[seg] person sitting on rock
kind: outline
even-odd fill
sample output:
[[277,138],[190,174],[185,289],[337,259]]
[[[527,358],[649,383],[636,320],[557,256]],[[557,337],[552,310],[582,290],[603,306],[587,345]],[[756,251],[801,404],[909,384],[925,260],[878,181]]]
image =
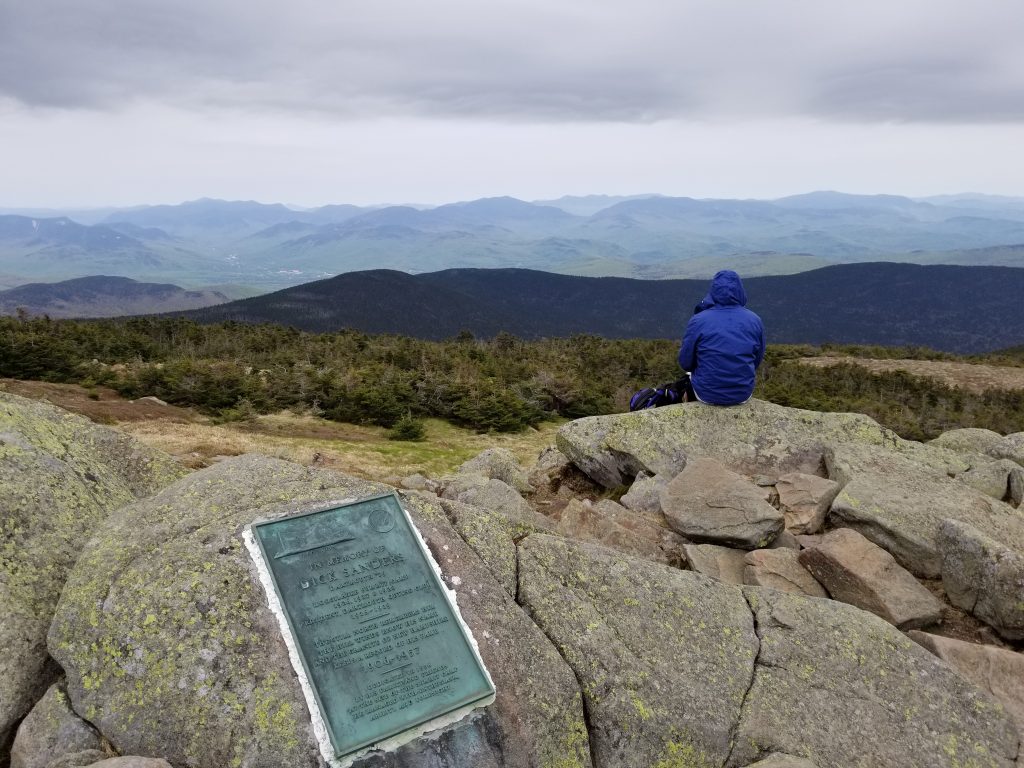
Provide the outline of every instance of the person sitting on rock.
[[738,273],[730,270],[721,270],[712,279],[709,293],[687,324],[678,357],[679,363],[687,374],[686,399],[717,405],[733,405],[746,402],[753,393],[756,369],[762,362],[766,346],[764,328],[760,316],[745,308],[747,298]]

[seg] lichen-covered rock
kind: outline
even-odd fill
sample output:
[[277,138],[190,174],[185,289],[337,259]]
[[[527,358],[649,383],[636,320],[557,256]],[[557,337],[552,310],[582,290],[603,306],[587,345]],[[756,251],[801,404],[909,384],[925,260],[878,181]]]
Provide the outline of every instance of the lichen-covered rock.
[[11,750],[10,761],[11,768],[46,768],[53,761],[67,754],[80,752],[84,750],[102,750],[102,740],[97,731],[72,711],[62,684],[58,682],[52,685],[19,725]]
[[473,458],[463,463],[459,469],[459,473],[478,473],[490,479],[499,480],[512,487],[520,494],[527,493],[532,490],[527,474],[519,464],[513,453],[507,449],[498,447],[486,449]]
[[975,489],[991,497],[1017,505],[1021,504],[1021,496],[1024,490],[1024,467],[1008,459],[998,459],[976,465],[966,472],[958,476],[958,479]]
[[1024,640],[1024,550],[1013,550],[974,527],[958,520],[945,520],[939,528],[938,544],[942,557],[941,571],[944,588],[951,603],[967,611],[991,626],[1005,639]]
[[800,555],[796,550],[785,548],[755,550],[746,554],[744,558],[745,567],[743,574],[743,582],[748,585],[764,587],[811,597],[827,598],[828,594],[824,588],[800,562]]
[[[474,482],[465,486],[458,482],[448,485],[443,494],[444,498],[452,499],[467,504],[502,513],[514,518],[528,517],[535,511],[516,490],[501,480],[484,478],[482,483]],[[467,474],[456,477],[480,478],[479,475]]]
[[685,468],[665,486],[661,494],[661,505],[669,526],[686,538],[694,541],[719,544],[747,549],[767,547],[784,528],[784,518],[782,513],[764,500],[761,490],[714,459],[698,458],[689,462]]
[[138,756],[120,756],[99,761],[90,765],[89,768],[173,768],[166,760],[159,758],[153,758]]
[[899,566],[891,555],[852,529],[835,529],[818,538],[814,545],[799,553],[798,560],[828,591],[833,599],[854,605],[870,612],[904,630],[926,626],[940,620],[942,616],[942,604],[907,571]]
[[67,574],[92,530],[112,511],[140,497],[150,494],[185,473],[171,458],[117,432],[49,405],[0,392],[0,616],[0,711],[0,762],[5,758],[15,724],[45,692],[57,675],[46,654],[45,635]]
[[1019,465],[1024,465],[1024,432],[1016,433],[1003,436],[991,430],[974,428],[965,428],[948,431],[929,443],[969,454],[982,454],[998,459],[1005,459],[1013,461]]
[[744,704],[728,766],[746,766],[765,755],[779,753],[803,756],[820,768],[965,768],[1011,768],[1018,753],[1018,738],[1012,721],[997,702],[885,622],[852,606],[746,586],[743,590],[753,610],[760,644],[754,679]]
[[680,566],[683,561],[682,548],[686,542],[670,530],[659,528],[640,516],[609,500],[596,504],[574,499],[562,510],[556,529],[558,533],[568,537],[600,544],[625,553],[667,565]]
[[[934,578],[940,574],[941,558],[937,544],[938,529],[943,520],[950,518],[969,523],[1014,551],[1024,552],[1024,521],[1012,507],[980,492],[942,470],[895,452],[852,445],[840,445],[830,449],[827,458],[830,477],[846,484],[831,506],[830,518],[834,524],[854,529],[893,555],[901,565],[919,577]],[[934,460],[941,463],[942,457],[937,455]]]
[[533,532],[554,530],[556,522],[530,509],[528,514],[517,514],[517,510],[494,511],[442,498],[439,503],[457,532],[482,560],[493,576],[502,586],[510,596],[515,596],[517,587],[516,571],[517,567],[516,543]]
[[747,551],[711,544],[689,544],[684,546],[684,552],[689,569],[717,580],[736,585],[744,584],[745,558]]
[[1016,723],[1020,734],[1024,739],[1024,654],[988,645],[983,645],[913,630],[908,633],[909,637],[935,655],[1002,704],[1006,711]]
[[[319,766],[320,758],[302,695],[277,624],[240,535],[253,520],[286,514],[305,504],[332,502],[391,491],[388,487],[260,456],[245,456],[223,461],[111,516],[84,549],[64,591],[49,636],[49,649],[68,673],[68,692],[76,712],[90,720],[121,754],[158,754],[179,767],[297,768]],[[552,646],[494,579],[479,558],[453,530],[442,508],[419,494],[405,500],[477,640],[498,689],[498,699],[480,715],[462,721],[425,746],[423,739],[405,746],[387,758],[369,757],[362,764],[410,767],[435,764],[503,766],[562,761],[568,766],[587,766],[589,752],[575,680]]]
[[932,440],[928,441],[930,444],[964,453],[987,454],[1004,440],[1003,436],[994,431],[980,428],[960,428],[947,431]]
[[775,476],[792,470],[814,474],[821,469],[825,448],[833,444],[854,443],[875,446],[889,445],[895,450],[917,450],[921,445],[903,440],[865,415],[855,414],[822,413],[785,407],[754,399],[740,406],[724,407],[688,403],[634,412],[579,419],[563,426],[555,437],[559,449],[595,481],[611,489],[627,484],[641,471],[673,477],[685,466],[688,455],[715,458],[730,468],[749,475],[766,474]]
[[787,473],[779,478],[775,486],[779,497],[779,502],[785,517],[786,530],[795,535],[810,534],[817,533],[822,527],[832,502],[840,489],[839,484],[829,479],[805,473]]
[[732,733],[753,667],[757,644],[750,612],[739,590],[690,572],[674,570],[593,545],[542,535],[529,536],[520,547],[520,601],[559,648],[582,685],[596,766],[648,768],[652,766],[720,766],[729,754]]

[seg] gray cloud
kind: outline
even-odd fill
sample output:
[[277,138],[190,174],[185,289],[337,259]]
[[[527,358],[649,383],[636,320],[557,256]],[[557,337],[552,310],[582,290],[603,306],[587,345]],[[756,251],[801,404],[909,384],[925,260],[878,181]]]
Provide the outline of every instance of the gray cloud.
[[1024,5],[1014,0],[900,0],[869,0],[844,4],[805,0],[746,2],[742,0],[637,0],[629,4],[598,0],[461,0],[356,2],[349,0],[90,0],[33,0],[0,6],[0,94],[30,107],[115,109],[135,102],[158,102],[186,108],[229,107],[352,115],[472,116],[502,120],[645,122],[664,118],[769,117],[798,115],[847,121],[990,122],[1024,120],[1024,63],[1019,44]]

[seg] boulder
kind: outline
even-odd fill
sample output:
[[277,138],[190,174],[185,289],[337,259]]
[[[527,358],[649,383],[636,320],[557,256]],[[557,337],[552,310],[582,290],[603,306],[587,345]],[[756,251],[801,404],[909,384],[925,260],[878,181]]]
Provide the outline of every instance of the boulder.
[[11,750],[10,768],[46,768],[53,761],[65,755],[90,750],[102,750],[102,740],[97,731],[72,711],[66,694],[61,683],[54,683],[19,725]]
[[669,526],[683,536],[694,541],[716,543],[748,549],[765,547],[783,530],[784,520],[783,514],[765,501],[759,488],[713,459],[698,458],[689,462],[685,468],[665,486],[661,494],[661,505]]
[[959,476],[960,480],[971,487],[996,499],[1010,503],[1016,506],[1020,504],[1024,493],[1024,467],[1008,459],[998,459],[976,465],[966,472]]
[[1024,555],[1020,549],[1013,550],[969,524],[955,520],[945,520],[939,528],[938,544],[942,557],[941,574],[944,588],[951,603],[967,611],[993,627],[1000,636],[1013,640],[1024,640]]
[[400,486],[404,489],[421,491],[436,492],[438,485],[437,481],[432,480],[419,473],[415,473],[405,477],[400,480]]
[[[851,445],[832,447],[826,457],[830,476],[845,485],[832,504],[830,518],[833,524],[854,529],[892,554],[903,567],[922,578],[936,578],[941,571],[941,558],[937,543],[938,529],[943,520],[950,518],[969,523],[1015,551],[1024,551],[1024,521],[1011,506],[985,495],[933,465],[919,462],[895,451]],[[942,456],[932,456],[936,464],[941,463]]]
[[979,428],[958,428],[943,433],[927,443],[964,453],[975,454],[987,454],[991,456],[990,451],[1003,442],[1004,437],[995,431]]
[[628,492],[621,497],[620,502],[627,508],[638,512],[650,514],[661,514],[660,493],[669,480],[659,475],[649,475],[645,472],[641,471],[636,477]]
[[726,766],[746,766],[772,752],[802,756],[820,768],[884,766],[891,768],[962,768],[969,765],[1013,767],[1019,744],[1013,723],[996,701],[885,622],[852,606],[747,586],[743,590],[753,610],[760,644],[756,668],[734,739],[735,746]]
[[661,566],[594,545],[534,534],[520,545],[520,601],[556,645],[577,676],[583,691],[595,765],[621,768],[722,765],[729,754],[733,730],[749,682],[757,646],[751,615],[739,589],[699,575]]
[[786,548],[756,550],[746,554],[744,560],[743,584],[764,587],[814,597],[827,598],[828,594],[822,586],[801,563],[798,551]]
[[456,531],[481,559],[493,576],[510,596],[515,597],[517,560],[516,543],[534,531],[553,531],[556,522],[530,509],[528,514],[517,515],[516,510],[494,511],[450,500],[443,499],[438,502]]
[[684,546],[684,552],[689,569],[717,580],[736,585],[742,585],[744,581],[745,559],[746,551],[712,544],[689,544]]
[[811,534],[817,533],[822,527],[830,507],[840,488],[839,484],[831,480],[814,475],[794,472],[779,477],[775,486],[778,494],[780,505],[785,517],[785,529],[794,535]]
[[510,450],[498,447],[486,449],[473,458],[463,463],[458,470],[459,473],[470,473],[480,474],[490,479],[499,480],[511,487],[521,494],[532,491],[527,474],[520,466],[517,460]]
[[[241,536],[251,521],[288,514],[300,507],[389,492],[389,487],[257,455],[232,458],[177,482],[159,494],[129,506],[107,519],[84,549],[67,583],[49,634],[49,649],[68,674],[68,692],[75,711],[90,720],[121,754],[158,754],[176,766],[257,768],[319,766],[321,760],[304,699],[279,628]],[[412,741],[385,759],[391,768],[433,765],[513,766],[542,763],[589,766],[589,752],[577,682],[552,645],[491,575],[484,563],[455,532],[436,500],[412,494],[405,501],[477,641],[498,690],[496,703],[434,737]],[[383,764],[372,755],[358,764]]]
[[812,547],[799,552],[799,561],[828,591],[833,599],[854,605],[872,613],[902,629],[919,628],[939,621],[942,616],[942,604],[909,573],[898,565],[892,556],[852,529],[836,529],[821,536]]
[[907,633],[910,638],[928,650],[1003,705],[1006,712],[1016,723],[1020,734],[1024,739],[1024,654],[988,645],[982,645],[914,630]]
[[640,516],[609,500],[596,504],[574,499],[562,510],[557,526],[557,532],[568,537],[600,544],[625,553],[668,565],[681,566],[683,561],[682,548],[686,542],[672,531],[656,527]]
[[703,456],[717,459],[730,468],[752,476],[762,474],[775,476],[792,470],[816,475],[820,470],[827,446],[850,443],[920,452],[922,445],[903,440],[865,415],[855,414],[823,413],[791,408],[753,399],[740,406],[718,407],[696,402],[634,412],[582,418],[566,424],[559,431],[555,440],[560,451],[596,482],[610,489],[629,484],[640,471],[672,477],[684,468],[688,456]]
[[974,428],[965,428],[948,431],[929,443],[969,454],[982,454],[999,459],[1007,459],[1024,466],[1024,431],[1004,436],[991,430]]
[[[443,493],[444,498],[452,499],[467,504],[505,514],[514,519],[528,517],[536,513],[530,505],[516,490],[501,480],[480,478],[474,475],[464,475],[474,480],[465,485],[458,482],[449,484]],[[474,482],[478,478],[483,479],[480,483]]]
[[49,405],[0,392],[0,616],[0,713],[0,764],[6,757],[15,726],[56,679],[57,670],[49,660],[45,646],[46,633],[69,569],[97,525],[117,508],[157,490],[186,472],[171,458],[119,433]]

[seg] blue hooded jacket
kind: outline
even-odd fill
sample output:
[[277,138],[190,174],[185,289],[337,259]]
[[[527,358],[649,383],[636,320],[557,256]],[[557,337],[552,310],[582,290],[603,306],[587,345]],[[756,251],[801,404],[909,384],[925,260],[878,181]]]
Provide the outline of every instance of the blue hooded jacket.
[[738,274],[730,270],[718,271],[712,280],[709,292],[713,305],[691,317],[686,327],[678,359],[683,369],[690,372],[693,388],[699,399],[706,403],[718,405],[731,405],[745,402],[753,393],[756,369],[763,360],[766,344],[762,321],[756,314],[745,308],[747,298]]

